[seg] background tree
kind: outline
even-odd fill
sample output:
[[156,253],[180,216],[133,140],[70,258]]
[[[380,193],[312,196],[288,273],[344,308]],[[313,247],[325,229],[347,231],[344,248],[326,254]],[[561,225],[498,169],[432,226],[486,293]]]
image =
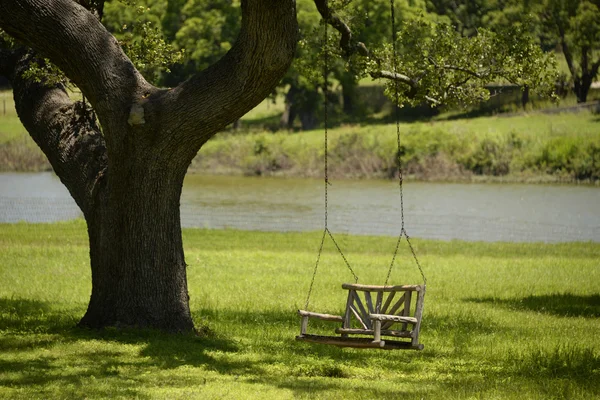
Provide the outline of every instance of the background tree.
[[[43,151],[82,211],[88,227],[92,276],[92,291],[89,306],[79,325],[96,328],[111,326],[148,327],[177,332],[193,331],[190,309],[180,223],[179,204],[183,180],[190,162],[204,144],[219,131],[242,116],[270,94],[288,70],[295,54],[299,31],[294,0],[246,0],[241,2],[241,25],[237,39],[223,57],[173,88],[160,88],[153,85],[143,76],[124,52],[119,42],[100,22],[103,11],[103,1],[41,0],[8,0],[0,2],[0,27],[19,43],[15,47],[10,39],[1,42],[0,74],[10,78],[17,112],[25,128]],[[322,20],[336,29],[321,50],[346,59],[357,57],[363,60],[360,76],[389,79],[388,93],[393,94],[397,84],[400,89],[398,104],[428,101],[433,104],[475,101],[487,95],[481,85],[499,78],[541,88],[548,87],[553,78],[547,70],[547,59],[524,32],[514,30],[505,34],[482,31],[470,39],[462,37],[450,26],[432,24],[421,19],[403,24],[397,36],[397,53],[389,43],[368,47],[357,39],[347,23],[331,10],[326,0],[314,0]],[[63,83],[23,75],[40,56],[47,57],[85,95],[91,106],[70,100]],[[185,22],[169,17],[168,29]]]
[[591,85],[598,75],[600,66],[600,0],[546,0],[542,3],[541,15],[550,38],[555,40],[561,49],[570,72],[574,91],[578,102],[586,102]]

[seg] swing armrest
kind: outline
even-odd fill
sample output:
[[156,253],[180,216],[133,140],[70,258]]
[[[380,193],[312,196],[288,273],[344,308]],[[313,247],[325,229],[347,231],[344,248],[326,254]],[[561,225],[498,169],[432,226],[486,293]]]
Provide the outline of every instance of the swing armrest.
[[298,310],[298,314],[303,317],[310,317],[317,318],[323,320],[337,322],[343,322],[343,318],[340,316],[328,314],[319,313],[311,312],[303,310]]
[[408,323],[415,324],[417,323],[417,319],[412,317],[400,316],[381,314],[369,314],[369,318],[372,320],[379,321],[390,321],[404,323]]

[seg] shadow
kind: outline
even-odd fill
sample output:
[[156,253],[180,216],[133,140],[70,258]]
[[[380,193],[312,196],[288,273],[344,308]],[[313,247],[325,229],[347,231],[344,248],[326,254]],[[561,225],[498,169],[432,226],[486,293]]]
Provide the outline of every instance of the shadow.
[[502,299],[490,297],[480,298],[471,298],[465,299],[465,301],[497,305],[520,311],[530,311],[549,314],[564,317],[578,317],[595,318],[600,317],[600,295],[576,295],[569,293],[560,293],[548,295],[536,295],[520,298]]
[[[294,341],[301,322],[293,310],[193,309],[195,321],[201,316],[211,326],[218,322],[219,332],[202,329],[203,335],[171,335],[149,330],[106,329],[98,331],[77,328],[65,321],[75,321],[81,310],[74,308],[66,312],[47,302],[0,298],[0,386],[27,390],[41,398],[89,398],[92,389],[94,397],[150,398],[157,395],[150,388],[159,387],[171,393],[190,390],[201,397],[203,384],[231,386],[239,382],[261,391],[266,387],[288,390],[296,397],[337,395],[352,398],[444,397],[445,393],[459,391],[467,398],[493,389],[493,381],[517,376],[541,387],[550,379],[572,377],[580,386],[595,389],[589,382],[599,364],[599,356],[580,349],[555,351],[518,348],[519,352],[489,363],[470,355],[469,341],[507,329],[474,312],[428,313],[422,327],[423,351],[388,351],[348,349]],[[316,330],[329,330],[332,335],[336,324],[314,325]],[[400,373],[402,384],[395,384],[389,378]],[[381,376],[386,376],[387,384],[372,384]],[[470,299],[485,304],[488,299]],[[533,371],[543,370],[539,379]],[[440,374],[451,378],[437,380]],[[578,302],[588,304],[588,298]]]
[[[60,331],[73,326],[79,321],[73,316],[84,311],[81,309],[55,310],[51,302],[27,299],[9,298],[0,298],[0,330],[5,330],[21,332],[51,333],[56,331]],[[0,342],[0,350],[3,346]]]

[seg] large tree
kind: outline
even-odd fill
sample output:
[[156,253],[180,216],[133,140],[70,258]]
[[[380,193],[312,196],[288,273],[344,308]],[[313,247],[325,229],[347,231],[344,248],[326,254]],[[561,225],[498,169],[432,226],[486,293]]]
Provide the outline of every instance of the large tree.
[[88,226],[92,275],[92,293],[88,309],[80,324],[98,328],[111,325],[153,327],[170,331],[191,331],[193,326],[188,303],[186,271],[181,235],[179,205],[182,184],[188,166],[202,145],[219,130],[245,114],[269,94],[287,70],[294,55],[297,37],[297,25],[293,0],[249,1],[242,4],[243,25],[237,42],[222,59],[184,83],[170,90],[154,87],[144,79],[94,13],[72,0],[24,0],[0,2],[0,26],[13,37],[52,60],[81,90],[95,111],[99,124],[95,123],[90,110],[82,110],[82,103],[73,103],[62,85],[50,86],[23,78],[23,73],[31,61],[32,53],[16,50],[2,54],[1,74],[10,76],[18,114],[25,127],[47,156],[57,174],[82,210]]
[[[57,174],[82,210],[88,229],[92,278],[92,292],[88,308],[80,323],[86,327],[124,326],[149,327],[178,332],[192,331],[180,221],[179,204],[183,180],[192,158],[211,137],[254,107],[270,93],[287,71],[294,56],[298,34],[295,0],[242,0],[241,5],[242,24],[237,40],[223,57],[174,88],[166,89],[153,86],[138,72],[117,41],[100,22],[104,0],[0,0],[0,27],[18,43],[8,46],[6,40],[0,51],[0,75],[8,76],[12,84],[17,112],[27,131],[45,153]],[[388,45],[373,50],[356,40],[347,24],[330,10],[327,0],[315,0],[318,12],[337,35],[322,47],[345,58],[359,56],[365,59],[363,71],[374,77],[384,77],[401,86],[396,101],[467,101],[485,94],[476,84],[503,77],[510,80],[526,80],[532,87],[544,83],[546,74],[541,56],[524,38],[495,36],[485,32],[476,40],[463,40],[454,36],[454,30],[441,26],[433,27],[421,21],[404,25],[397,38],[397,53]],[[63,84],[31,73],[32,64],[45,65],[48,58],[80,89],[89,103],[72,101]]]

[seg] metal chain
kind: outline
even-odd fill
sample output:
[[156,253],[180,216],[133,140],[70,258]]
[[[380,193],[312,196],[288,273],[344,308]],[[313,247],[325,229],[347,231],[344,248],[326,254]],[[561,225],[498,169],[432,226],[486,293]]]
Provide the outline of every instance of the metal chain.
[[324,230],[323,233],[316,261],[312,277],[307,296],[304,309],[308,311],[309,300],[310,302],[310,297],[312,292],[317,271],[323,247],[326,234],[327,230]]
[[347,267],[353,275],[356,284],[358,281],[358,277],[346,258],[337,242],[336,241],[333,236],[329,229],[327,228],[326,230],[329,234],[330,237],[344,261]]
[[328,88],[328,76],[329,72],[327,44],[328,40],[328,22],[324,21],[323,56],[324,63],[323,72],[324,86],[323,84],[324,102],[324,229],[314,269],[305,304],[305,309],[308,309],[308,307],[323,248],[326,235],[329,235],[343,259],[347,267],[353,275],[355,282],[358,282],[358,278],[329,229],[328,226],[328,188],[329,184],[328,173],[328,105],[329,103],[328,99],[329,95]]
[[423,279],[424,284],[426,285],[427,281],[415,251],[410,241],[410,238],[405,230],[403,230],[403,232],[406,238],[407,242],[412,254],[414,259]]
[[[388,285],[391,274],[399,249],[402,237],[404,234],[414,259],[423,278],[424,283],[426,284],[426,279],[422,269],[405,228],[403,192],[403,173],[401,153],[401,136],[400,132],[399,97],[398,81],[394,79],[395,113],[397,144],[398,179],[400,199],[401,225],[400,233],[398,237],[393,255],[388,270],[384,286]],[[396,50],[397,36],[395,18],[395,11],[394,0],[390,0],[392,36],[392,62],[393,72],[397,74],[397,48]]]

